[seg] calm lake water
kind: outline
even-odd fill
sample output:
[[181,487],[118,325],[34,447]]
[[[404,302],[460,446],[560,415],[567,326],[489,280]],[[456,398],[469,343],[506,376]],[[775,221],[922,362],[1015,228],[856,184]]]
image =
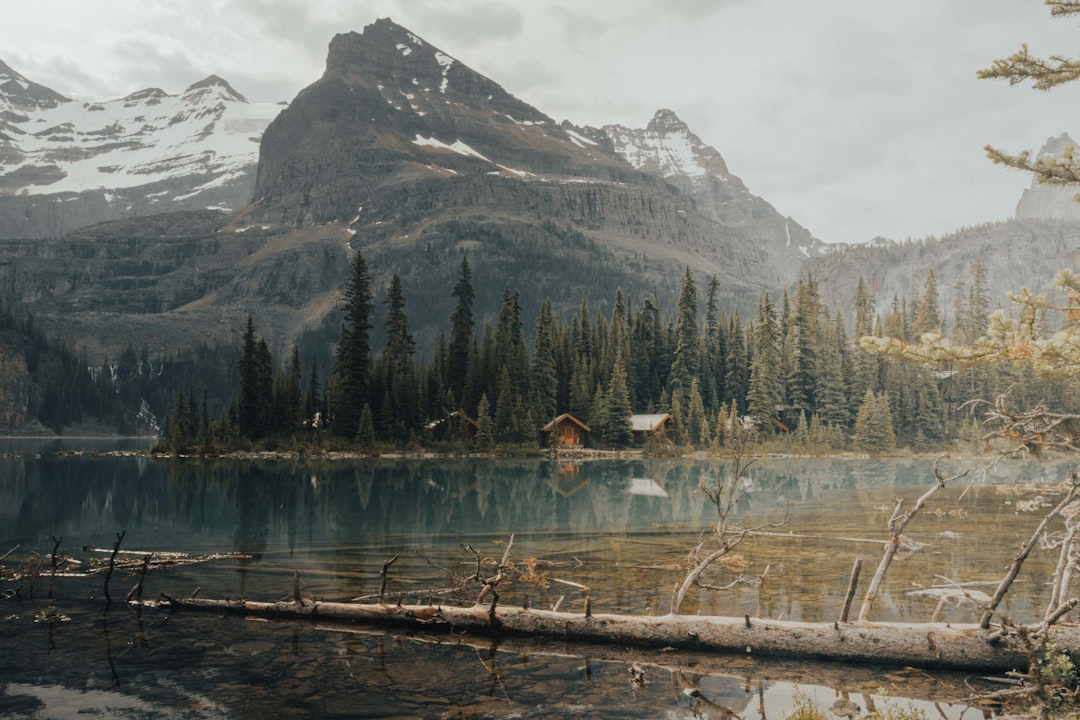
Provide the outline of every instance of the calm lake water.
[[[2,563],[11,569],[60,543],[64,554],[88,561],[84,546],[109,547],[124,530],[122,549],[244,555],[152,572],[145,592],[268,600],[290,598],[296,570],[306,596],[340,601],[378,593],[382,564],[393,557],[386,594],[408,601],[438,595],[475,566],[466,545],[497,561],[513,533],[511,557],[524,574],[503,586],[501,602],[580,610],[587,591],[595,612],[667,613],[689,549],[708,536],[715,513],[698,488],[699,482],[731,471],[726,462],[627,460],[560,465],[538,460],[402,460],[315,462],[166,461],[68,451],[53,441],[0,443],[0,554],[16,548]],[[842,696],[862,706],[915,702],[933,717],[979,717],[984,711],[963,703],[971,691],[964,676],[901,670],[531,641],[435,636],[190,614],[137,613],[103,600],[103,575],[38,581],[0,602],[0,718],[482,717],[602,717],[606,718],[781,717],[797,687],[825,709]],[[748,577],[770,570],[762,587],[692,594],[682,612],[830,621],[838,617],[853,560],[864,559],[862,591],[880,557],[887,519],[898,497],[908,506],[933,482],[930,460],[804,459],[759,460],[737,510],[738,524],[784,523],[737,549]],[[1020,544],[1039,522],[1034,508],[1054,501],[1054,489],[1074,468],[1068,463],[1011,463],[947,484],[905,533],[922,548],[893,564],[873,619],[972,621],[977,611],[921,591],[950,581],[988,583],[971,587],[990,593]],[[1042,616],[1054,557],[1033,556],[1002,610],[1019,622]],[[136,582],[130,574],[115,575],[111,595],[118,599]],[[62,623],[34,622],[50,606],[71,619]],[[632,684],[628,668],[637,661],[645,670],[645,685]],[[953,475],[979,465],[966,460],[942,463]],[[714,581],[728,583],[736,573],[722,569]]]

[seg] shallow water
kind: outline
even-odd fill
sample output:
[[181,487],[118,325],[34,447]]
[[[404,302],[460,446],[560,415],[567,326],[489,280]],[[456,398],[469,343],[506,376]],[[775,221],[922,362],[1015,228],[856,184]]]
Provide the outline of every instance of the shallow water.
[[[0,459],[0,553],[19,547],[4,563],[8,568],[51,550],[55,536],[66,554],[86,559],[83,546],[109,547],[124,530],[123,548],[249,555],[154,572],[147,579],[147,592],[270,600],[291,597],[294,572],[298,570],[305,595],[337,601],[378,593],[382,563],[398,554],[388,576],[387,596],[425,599],[475,570],[474,547],[482,557],[499,559],[513,533],[512,558],[522,574],[501,586],[502,602],[580,609],[587,593],[596,612],[666,613],[689,549],[706,540],[714,516],[697,484],[730,470],[723,462],[621,461],[560,465],[539,461],[448,460],[311,463],[152,461],[145,458],[55,454],[51,449],[26,452],[14,445]],[[973,717],[966,677],[914,671],[516,640],[498,643],[458,636],[432,637],[211,616],[134,614],[118,603],[104,609],[102,576],[38,581],[1,605],[0,717],[638,717],[780,717],[798,685],[825,709],[845,694],[858,704],[922,701],[932,716]],[[762,586],[719,593],[692,593],[682,611],[809,620],[837,619],[853,560],[864,558],[863,589],[880,556],[887,520],[898,497],[908,506],[933,483],[929,462],[924,460],[788,459],[759,462],[736,512],[738,525],[782,524],[738,547],[747,578],[769,571]],[[997,468],[968,489],[969,476],[938,492],[905,534],[924,548],[895,562],[871,617],[881,620],[973,620],[976,610],[915,592],[952,581],[989,583],[972,587],[988,592],[1039,518],[1023,504],[1054,501],[1054,488],[1073,469],[1067,464],[1012,463]],[[1002,610],[1019,622],[1041,616],[1054,559],[1044,552],[1032,558]],[[51,605],[72,619],[61,623],[34,622],[36,612]],[[123,596],[135,578],[117,574],[112,597]],[[644,684],[631,683],[634,662],[643,669]],[[736,574],[724,570],[713,579],[728,583]],[[943,465],[956,474],[975,463]]]

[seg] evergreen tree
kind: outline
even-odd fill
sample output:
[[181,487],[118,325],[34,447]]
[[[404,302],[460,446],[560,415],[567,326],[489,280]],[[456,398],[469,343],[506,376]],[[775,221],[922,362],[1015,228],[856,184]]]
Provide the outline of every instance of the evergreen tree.
[[558,381],[553,342],[554,323],[550,301],[545,300],[542,304],[536,327],[536,334],[529,387],[531,394],[531,414],[538,426],[532,430],[538,430],[557,415]]
[[368,402],[371,378],[371,353],[369,337],[373,297],[370,287],[370,280],[365,262],[361,253],[357,252],[348,274],[344,295],[344,321],[336,353],[334,372],[339,381],[335,395],[334,430],[336,434],[350,438],[355,438],[363,405]]
[[719,282],[715,274],[710,280],[707,293],[705,340],[702,375],[704,382],[702,394],[707,410],[715,411],[720,407],[724,393],[724,386],[726,371],[726,343],[719,308]]
[[486,394],[482,394],[478,404],[477,417],[477,422],[476,445],[482,451],[488,451],[494,446],[495,438],[494,422],[491,414],[489,401]]
[[939,297],[935,273],[931,268],[924,283],[924,294],[916,309],[912,334],[917,338],[923,333],[942,328],[939,307]]
[[764,293],[759,299],[758,311],[753,328],[753,357],[750,369],[750,386],[747,395],[748,411],[763,432],[771,434],[782,399],[782,389],[781,380],[778,375],[780,368],[777,319],[768,294]]
[[355,438],[358,445],[366,451],[371,451],[375,445],[376,435],[374,426],[373,413],[370,403],[365,403],[361,411],[358,421],[357,432]]
[[875,395],[868,390],[860,406],[856,417],[853,441],[857,448],[872,453],[882,453],[891,452],[895,447],[895,438],[888,397],[884,394]]
[[698,325],[698,299],[694,278],[688,266],[683,277],[677,311],[677,317],[674,335],[674,356],[669,379],[672,394],[680,393],[685,397],[694,378],[698,376],[700,368],[700,343]]
[[815,385],[819,351],[818,340],[818,320],[820,309],[816,284],[810,276],[798,283],[789,347],[790,353],[790,370],[787,380],[787,400],[786,407],[790,420],[794,421],[801,410],[810,416],[816,408]]
[[461,408],[468,408],[471,404],[470,359],[474,343],[474,328],[473,305],[475,301],[475,293],[472,285],[471,272],[467,259],[463,255],[459,278],[452,293],[457,302],[450,319],[452,324],[448,353],[448,371],[449,375],[445,384],[453,394]]
[[621,351],[616,356],[610,382],[606,392],[605,397],[602,433],[606,444],[612,447],[620,448],[629,446],[632,442],[631,407],[625,367]]
[[692,382],[689,392],[686,413],[685,432],[690,444],[704,447],[709,444],[711,435],[708,419],[705,413],[704,404],[700,393],[698,380],[695,378]]
[[238,365],[240,386],[240,395],[238,405],[238,430],[241,436],[251,439],[258,439],[264,436],[268,428],[269,403],[273,388],[272,361],[268,347],[264,341],[256,337],[253,318],[249,315],[243,341],[242,354]]

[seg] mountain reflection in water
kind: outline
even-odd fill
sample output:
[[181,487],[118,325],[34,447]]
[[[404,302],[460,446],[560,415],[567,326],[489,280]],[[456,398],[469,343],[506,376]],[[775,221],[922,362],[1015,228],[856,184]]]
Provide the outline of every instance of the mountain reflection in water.
[[[514,534],[512,556],[523,572],[500,588],[503,603],[518,604],[528,595],[533,606],[581,610],[587,593],[596,612],[665,613],[689,549],[707,537],[715,515],[698,488],[700,480],[731,471],[727,463],[627,460],[558,465],[536,460],[463,460],[328,462],[151,461],[143,457],[25,455],[16,448],[0,457],[0,553],[18,545],[17,557],[50,552],[54,535],[76,557],[84,544],[108,548],[123,529],[125,549],[245,553],[252,557],[160,571],[147,579],[147,593],[188,594],[199,586],[204,597],[288,598],[295,570],[307,595],[335,601],[378,593],[382,563],[399,554],[389,573],[387,595],[423,599],[474,568],[475,559],[462,544],[496,560]],[[789,710],[792,682],[809,688],[827,709],[841,692],[873,694],[886,685],[892,695],[954,702],[969,692],[943,675],[927,687],[897,671],[828,672],[819,665],[759,661],[529,642],[470,645],[467,638],[417,638],[385,633],[189,616],[132,615],[114,605],[103,624],[100,578],[57,580],[54,603],[74,620],[49,628],[32,622],[35,610],[48,604],[42,587],[1,604],[7,658],[0,660],[0,717],[64,717],[56,708],[107,705],[130,717],[164,717],[184,706],[188,717],[233,717],[260,706],[279,716],[491,717],[573,715],[596,717],[721,717],[721,706],[746,717]],[[787,523],[738,547],[740,561],[717,577],[724,582],[771,568],[762,587],[690,596],[683,611],[832,621],[839,613],[851,564],[859,556],[871,568],[880,556],[887,518],[899,496],[909,504],[933,481],[929,460],[781,459],[755,464],[735,524]],[[874,619],[970,621],[974,612],[961,598],[933,589],[949,581],[994,583],[1038,517],[1017,511],[1017,502],[1046,494],[1072,470],[1066,463],[1002,465],[956,502],[968,479],[938,494],[906,533],[924,548],[895,563],[873,612]],[[1004,611],[1018,621],[1041,616],[1054,557],[1033,556]],[[649,684],[632,688],[627,666],[642,662]],[[976,464],[958,461],[944,464],[954,474]]]

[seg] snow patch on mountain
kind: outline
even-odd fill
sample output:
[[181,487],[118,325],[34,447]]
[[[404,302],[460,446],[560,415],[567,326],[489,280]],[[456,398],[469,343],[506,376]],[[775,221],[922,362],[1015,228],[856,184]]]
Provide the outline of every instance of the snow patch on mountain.
[[729,176],[725,161],[716,150],[702,142],[672,110],[660,109],[645,129],[632,129],[619,125],[608,125],[602,128],[612,141],[615,151],[637,169],[666,177],[677,175],[692,177],[709,175],[726,180]]
[[79,192],[95,189],[131,188],[184,176],[209,176],[204,189],[226,183],[249,171],[257,162],[261,133],[282,108],[272,103],[250,103],[218,76],[211,76],[174,96],[152,87],[114,100],[72,100],[21,108],[26,119],[16,123],[0,120],[0,129],[6,136],[6,162],[0,163],[0,193],[13,194]]

